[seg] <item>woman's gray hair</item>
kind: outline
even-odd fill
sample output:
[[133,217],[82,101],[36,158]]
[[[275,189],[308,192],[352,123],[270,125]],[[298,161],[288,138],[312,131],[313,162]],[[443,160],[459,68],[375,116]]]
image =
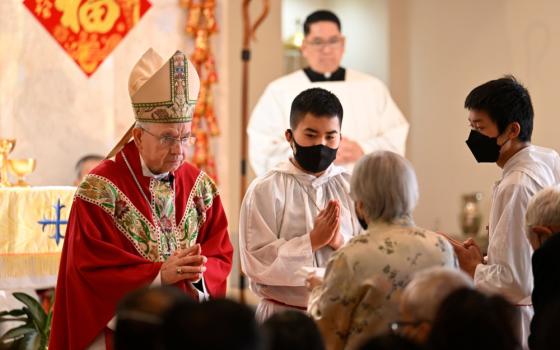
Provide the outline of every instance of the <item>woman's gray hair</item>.
[[419,197],[417,179],[411,163],[403,157],[393,152],[387,151],[375,151],[361,158],[355,166],[351,180],[351,196],[356,201],[362,201],[367,221],[382,221],[393,223],[403,219],[412,220],[412,212],[416,205]]
[[541,190],[531,198],[528,204],[526,216],[526,225],[530,227],[538,225],[547,226],[560,226],[560,186],[553,186]]

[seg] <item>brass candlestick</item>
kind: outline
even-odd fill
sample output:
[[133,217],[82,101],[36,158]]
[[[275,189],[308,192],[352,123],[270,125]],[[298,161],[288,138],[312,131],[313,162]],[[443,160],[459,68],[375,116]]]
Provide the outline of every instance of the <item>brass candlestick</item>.
[[8,179],[8,157],[10,152],[14,149],[16,141],[15,139],[0,139],[0,187],[10,187],[11,185]]
[[479,208],[480,202],[482,199],[482,193],[478,192],[475,192],[462,195],[462,206],[460,214],[460,221],[461,227],[463,234],[472,236],[476,236],[478,234],[482,219],[482,215]]

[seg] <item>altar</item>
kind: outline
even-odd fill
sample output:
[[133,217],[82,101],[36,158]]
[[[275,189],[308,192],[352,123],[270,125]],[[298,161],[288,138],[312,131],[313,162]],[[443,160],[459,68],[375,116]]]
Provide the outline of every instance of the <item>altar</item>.
[[41,289],[50,288],[55,286],[66,227],[68,217],[76,188],[69,186],[47,186],[43,187],[12,187],[0,188],[0,290],[33,289]]

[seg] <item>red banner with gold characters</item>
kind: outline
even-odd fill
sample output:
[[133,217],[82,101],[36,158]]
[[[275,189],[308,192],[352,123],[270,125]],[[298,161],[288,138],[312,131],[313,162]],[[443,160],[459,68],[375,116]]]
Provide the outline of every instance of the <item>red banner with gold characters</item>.
[[24,0],[24,4],[37,19],[79,66],[88,77],[92,75],[103,61],[134,26],[151,6],[149,0]]

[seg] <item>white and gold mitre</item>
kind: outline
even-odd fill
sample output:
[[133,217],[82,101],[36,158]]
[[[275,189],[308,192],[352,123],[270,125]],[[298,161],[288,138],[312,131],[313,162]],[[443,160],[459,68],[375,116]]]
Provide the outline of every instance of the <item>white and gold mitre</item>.
[[[143,55],[133,68],[129,78],[129,92],[136,121],[154,123],[176,123],[192,121],[193,112],[197,101],[200,88],[200,80],[195,68],[182,52],[178,51],[166,62],[150,47]],[[134,125],[132,125],[112,150],[108,153],[107,158],[111,158],[124,147],[132,137]]]
[[182,52],[178,50],[166,63],[151,47],[140,59],[133,68],[129,78],[129,92],[135,116],[136,121],[158,123],[167,123],[190,122],[198,96],[200,88],[200,82],[199,77],[193,65]]

